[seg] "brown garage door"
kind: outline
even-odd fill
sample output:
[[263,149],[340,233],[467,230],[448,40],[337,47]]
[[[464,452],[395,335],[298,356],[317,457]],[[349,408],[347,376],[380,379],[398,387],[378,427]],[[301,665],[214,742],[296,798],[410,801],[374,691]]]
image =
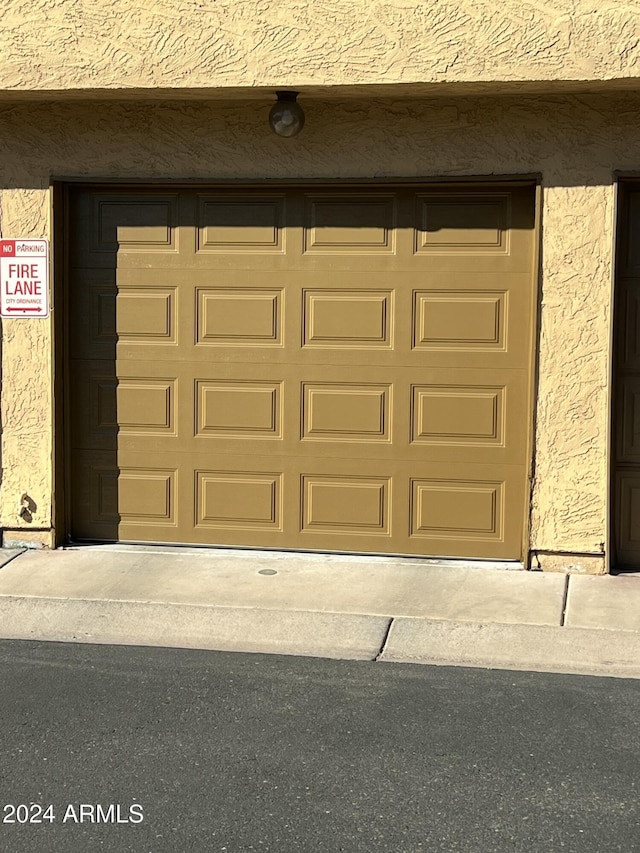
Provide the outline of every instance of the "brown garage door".
[[521,558],[527,491],[534,272],[533,189],[529,186],[459,186],[122,190],[100,187],[75,190],[71,206],[69,321],[71,538],[79,539],[200,543],[345,551],[509,558]]
[[621,567],[640,567],[640,283],[640,185],[635,182],[622,185],[620,196],[619,237],[615,309],[615,327],[614,428],[613,496],[615,549],[614,562]]

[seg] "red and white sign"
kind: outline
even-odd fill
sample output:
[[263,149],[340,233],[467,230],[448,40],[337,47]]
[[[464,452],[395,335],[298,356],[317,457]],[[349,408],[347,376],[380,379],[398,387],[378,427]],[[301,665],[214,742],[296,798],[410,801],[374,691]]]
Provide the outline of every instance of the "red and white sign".
[[49,315],[49,262],[48,241],[44,239],[0,239],[0,316],[4,318],[43,318]]

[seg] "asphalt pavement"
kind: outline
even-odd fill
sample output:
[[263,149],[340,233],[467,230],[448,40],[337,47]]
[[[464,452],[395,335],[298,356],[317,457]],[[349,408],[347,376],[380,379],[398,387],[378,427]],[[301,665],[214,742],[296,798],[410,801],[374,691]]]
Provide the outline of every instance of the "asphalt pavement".
[[604,853],[640,851],[640,681],[627,679],[209,651],[82,644],[5,641],[0,643],[0,788],[2,795],[0,849],[9,853],[128,853],[243,853],[248,850],[281,853],[408,853],[516,851],[531,853]]

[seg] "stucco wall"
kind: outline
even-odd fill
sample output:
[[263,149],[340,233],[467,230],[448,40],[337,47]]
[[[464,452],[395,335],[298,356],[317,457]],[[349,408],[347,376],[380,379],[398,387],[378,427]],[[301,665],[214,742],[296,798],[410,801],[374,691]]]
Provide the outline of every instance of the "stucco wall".
[[[613,170],[640,168],[640,97],[582,97],[320,102],[308,104],[305,132],[287,141],[273,135],[266,124],[268,105],[251,103],[207,105],[192,102],[165,104],[16,105],[0,107],[1,227],[3,237],[49,236],[49,175],[149,179],[319,178],[404,176],[408,177],[543,173],[542,302],[532,547],[541,549],[597,552],[605,538],[609,330],[614,212]],[[21,493],[27,490],[39,507],[30,526],[49,526],[51,497],[51,419],[50,322],[35,320],[8,320],[3,323],[2,377],[3,479],[0,494],[0,525],[20,527],[16,512]]]
[[462,0],[324,0],[321,4],[300,0],[117,0],[22,0],[5,4],[0,11],[0,90],[27,91],[136,88],[207,89],[230,87],[296,87],[333,85],[491,81],[594,80],[640,78],[640,8],[637,3],[620,0]]

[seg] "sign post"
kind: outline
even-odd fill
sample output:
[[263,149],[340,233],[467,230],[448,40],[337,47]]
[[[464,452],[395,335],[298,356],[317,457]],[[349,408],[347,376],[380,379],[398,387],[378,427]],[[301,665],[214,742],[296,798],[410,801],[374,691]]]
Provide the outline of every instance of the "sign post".
[[49,262],[48,241],[44,239],[0,239],[0,318],[46,318],[49,314]]

